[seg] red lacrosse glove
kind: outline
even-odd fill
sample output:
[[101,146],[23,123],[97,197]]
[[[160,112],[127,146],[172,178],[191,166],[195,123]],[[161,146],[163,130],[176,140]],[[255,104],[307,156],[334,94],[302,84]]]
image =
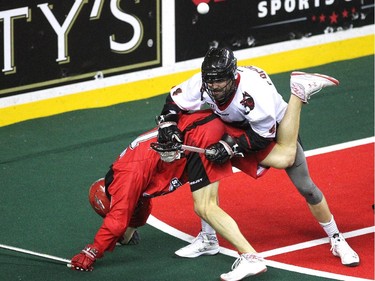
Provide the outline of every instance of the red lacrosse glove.
[[102,256],[97,249],[92,247],[92,245],[87,245],[80,253],[74,256],[71,260],[72,269],[74,270],[87,271],[91,271],[94,269],[93,264],[95,263],[96,259]]

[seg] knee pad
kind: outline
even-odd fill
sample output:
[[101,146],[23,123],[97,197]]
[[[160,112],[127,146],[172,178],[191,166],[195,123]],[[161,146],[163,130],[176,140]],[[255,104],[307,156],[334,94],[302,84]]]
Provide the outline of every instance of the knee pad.
[[323,197],[323,195],[319,188],[312,182],[309,185],[309,186],[300,187],[296,186],[301,195],[305,197],[306,200],[309,204],[314,205],[318,204],[322,201]]
[[302,147],[298,143],[297,149],[296,160],[294,165],[286,169],[286,171],[289,177],[298,190],[301,195],[304,196],[307,202],[312,205],[316,205],[322,201],[323,195],[319,188],[315,184],[310,177],[306,160]]

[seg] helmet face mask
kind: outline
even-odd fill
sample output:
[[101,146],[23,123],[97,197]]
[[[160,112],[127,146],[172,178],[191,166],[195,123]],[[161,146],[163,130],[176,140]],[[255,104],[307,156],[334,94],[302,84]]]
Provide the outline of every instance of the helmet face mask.
[[214,101],[220,105],[224,104],[229,100],[232,95],[234,91],[234,80],[229,79],[227,80],[223,80],[207,83],[205,83],[205,89],[208,94]]
[[158,152],[162,161],[169,163],[170,163],[176,160],[180,159],[181,155],[180,151],[168,151],[166,152]]
[[179,159],[181,159],[182,155],[181,148],[179,148],[179,144],[174,142],[169,141],[171,142],[161,143],[151,143],[151,148],[157,152],[160,156],[161,160],[169,163]]
[[[202,75],[203,87],[204,89],[212,99],[220,105],[224,104],[230,99],[232,95],[235,91],[235,81],[237,69],[237,61],[232,51],[228,49],[224,48],[220,49],[212,48],[207,53],[202,64],[201,71]],[[215,97],[215,93],[222,92],[222,94]]]

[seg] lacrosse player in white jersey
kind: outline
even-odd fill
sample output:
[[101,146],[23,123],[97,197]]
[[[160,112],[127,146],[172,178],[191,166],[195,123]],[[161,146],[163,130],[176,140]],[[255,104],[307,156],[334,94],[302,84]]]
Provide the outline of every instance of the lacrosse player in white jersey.
[[[221,141],[208,148],[217,150],[215,155],[205,155],[210,160],[217,163],[228,161],[246,173],[246,167],[241,165],[242,159],[246,159],[246,155],[265,151],[264,156],[260,162],[264,170],[270,167],[285,169],[289,177],[300,193],[305,199],[312,214],[322,227],[330,239],[332,253],[341,259],[342,264],[349,266],[358,266],[359,258],[357,254],[348,244],[340,232],[323,194],[310,177],[306,160],[302,146],[296,140],[298,135],[299,117],[300,110],[303,104],[307,104],[310,97],[326,87],[340,84],[335,78],[320,74],[312,74],[301,72],[292,72],[290,81],[291,91],[289,106],[278,92],[270,78],[265,71],[255,66],[239,67],[232,51],[226,48],[212,48],[207,53],[202,64],[201,71],[182,83],[172,88],[161,113],[162,118],[159,122],[159,142],[174,141],[179,142],[179,132],[176,125],[180,115],[192,110],[199,110],[206,104],[225,122],[236,129],[241,128],[243,133],[239,135],[224,134]],[[215,230],[202,219],[202,227],[201,231],[191,244],[178,250],[175,254],[181,257],[193,258],[203,255],[213,255],[220,252]],[[252,269],[257,262],[261,262],[261,257],[242,253],[230,272],[221,276],[222,280],[237,280],[258,273]]]

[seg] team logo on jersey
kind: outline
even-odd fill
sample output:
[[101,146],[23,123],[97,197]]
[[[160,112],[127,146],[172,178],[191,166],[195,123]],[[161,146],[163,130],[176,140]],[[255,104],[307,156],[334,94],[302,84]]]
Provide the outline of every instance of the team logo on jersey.
[[181,88],[177,88],[172,94],[172,96],[174,96],[178,95],[182,93],[182,89]]
[[169,190],[170,192],[174,191],[178,188],[182,186],[182,184],[179,180],[179,179],[175,177],[176,178],[174,178],[170,181],[170,185]]
[[251,95],[249,95],[246,91],[241,94],[243,94],[243,98],[240,102],[245,108],[245,113],[246,115],[250,113],[250,111],[254,109],[255,105],[254,99],[253,99]]

